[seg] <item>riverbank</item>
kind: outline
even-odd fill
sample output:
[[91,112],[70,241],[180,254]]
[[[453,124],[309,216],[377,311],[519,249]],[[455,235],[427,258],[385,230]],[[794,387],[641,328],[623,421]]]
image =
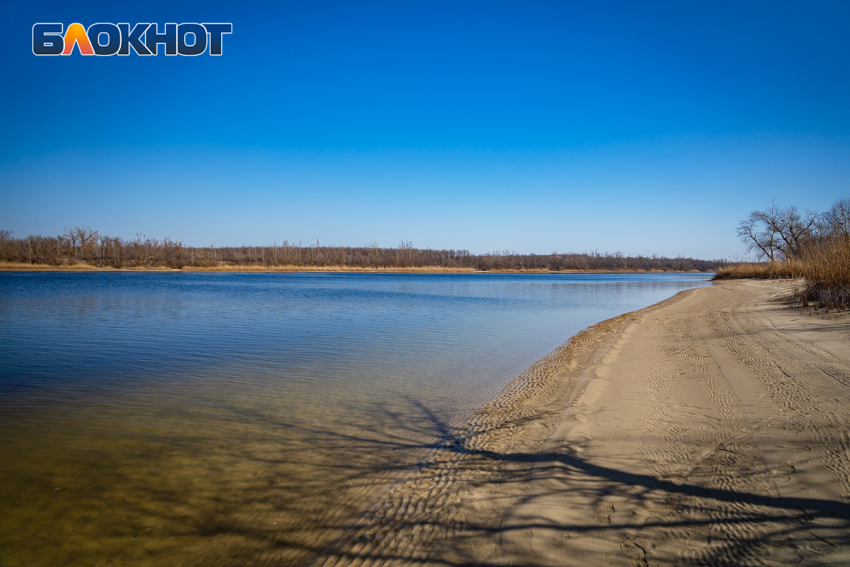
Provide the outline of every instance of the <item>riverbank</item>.
[[792,291],[789,283],[743,280],[685,292],[658,304],[592,326],[534,365],[384,496],[315,564],[332,565],[369,560],[370,564],[587,565],[832,564],[848,564],[850,553],[850,313],[814,316],[779,301]]
[[307,565],[371,505],[468,418],[534,362],[589,324],[657,302],[684,289],[710,285],[707,275],[567,275],[299,276],[10,273],[1,274],[3,348],[0,355],[0,461],[8,465],[0,468],[0,565],[35,567],[59,565]]
[[271,267],[265,266],[244,266],[186,267],[179,269],[150,267],[146,268],[139,267],[125,268],[99,267],[86,264],[65,265],[57,266],[45,264],[10,263],[0,263],[0,271],[57,272],[114,272],[195,273],[379,273],[383,274],[394,273],[429,273],[452,274],[466,273],[493,274],[606,274],[681,273],[704,273],[697,270],[684,271],[646,270],[558,270],[536,269],[501,270],[480,270],[472,268],[448,268],[435,266],[413,267],[386,267],[370,268],[346,266],[301,266],[287,265]]

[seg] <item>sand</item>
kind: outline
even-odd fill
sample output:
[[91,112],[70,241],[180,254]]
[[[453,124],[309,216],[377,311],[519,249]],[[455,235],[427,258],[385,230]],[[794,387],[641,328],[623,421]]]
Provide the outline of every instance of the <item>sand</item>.
[[349,531],[312,564],[319,565],[793,565],[848,565],[850,556],[850,314],[810,314],[781,301],[791,284],[765,281],[736,281],[685,292],[657,305],[592,326],[530,368],[401,481],[391,486]]

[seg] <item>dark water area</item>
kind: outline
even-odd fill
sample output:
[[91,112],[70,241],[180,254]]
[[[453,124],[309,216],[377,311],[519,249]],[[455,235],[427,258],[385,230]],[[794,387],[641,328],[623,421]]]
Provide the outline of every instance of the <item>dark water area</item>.
[[0,565],[302,565],[323,549],[387,483],[404,474],[420,456],[535,361],[590,324],[658,302],[682,290],[709,285],[707,274],[574,275],[397,274],[0,273]]

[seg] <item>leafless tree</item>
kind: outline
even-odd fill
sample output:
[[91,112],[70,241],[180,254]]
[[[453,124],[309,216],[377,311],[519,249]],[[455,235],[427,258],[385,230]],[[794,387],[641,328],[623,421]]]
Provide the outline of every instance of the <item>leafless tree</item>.
[[774,201],[768,209],[754,211],[744,220],[740,222],[737,231],[739,236],[748,247],[748,251],[755,251],[758,255],[773,261],[777,260],[794,259],[799,256],[804,245],[814,237],[820,218],[819,214],[809,211],[801,214],[796,206],[790,206],[786,208],[779,208]]
[[850,199],[844,198],[836,201],[831,207],[823,216],[823,227],[825,232],[833,236],[847,238],[850,234]]
[[13,241],[12,236],[12,231],[8,230],[0,230],[0,253],[3,261],[6,262],[10,261],[9,253],[11,252],[11,248],[10,243]]
[[410,241],[402,241],[397,248],[381,248],[375,241],[362,247],[324,246],[318,241],[309,246],[284,240],[282,245],[241,247],[188,247],[178,240],[149,238],[139,232],[132,241],[103,235],[88,227],[76,227],[54,237],[32,236],[22,239],[14,238],[9,230],[0,231],[0,261],[34,263],[53,265],[87,263],[94,266],[135,267],[235,267],[251,265],[308,267],[313,266],[333,266],[380,269],[407,267],[466,268],[482,270],[508,270],[523,269],[556,271],[569,270],[687,270],[712,271],[726,263],[722,260],[701,260],[690,258],[667,258],[656,256],[628,256],[621,253],[553,253],[545,255],[523,254],[507,250],[477,255],[463,249],[416,249]]

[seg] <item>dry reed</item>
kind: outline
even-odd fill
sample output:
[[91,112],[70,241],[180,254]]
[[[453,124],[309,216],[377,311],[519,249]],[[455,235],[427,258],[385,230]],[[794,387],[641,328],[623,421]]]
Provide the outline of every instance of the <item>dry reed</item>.
[[713,280],[746,278],[769,279],[799,279],[803,281],[802,287],[795,292],[794,297],[805,306],[811,306],[815,308],[838,309],[850,307],[850,237],[840,236],[810,243],[801,250],[798,258],[793,260],[755,263],[740,263],[719,268]]
[[799,277],[794,270],[793,262],[786,262],[775,261],[771,262],[743,262],[718,268],[712,280],[731,279],[786,279]]
[[850,237],[834,238],[824,244],[806,247],[802,252],[798,270],[799,274],[805,279],[805,287],[796,294],[805,306],[811,304],[817,307],[825,307],[826,309],[850,307]]

